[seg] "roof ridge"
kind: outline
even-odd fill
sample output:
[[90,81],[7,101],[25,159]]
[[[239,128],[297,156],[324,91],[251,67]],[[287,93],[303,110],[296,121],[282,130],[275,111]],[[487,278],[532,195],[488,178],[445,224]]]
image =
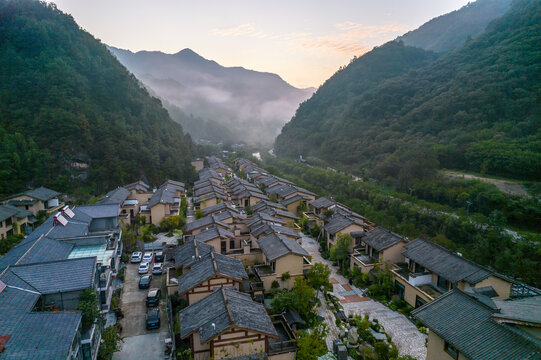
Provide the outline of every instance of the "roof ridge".
[[222,295],[224,300],[224,303],[227,313],[228,316],[232,325],[235,323],[234,317],[233,316],[232,311],[230,307],[228,298],[226,294],[226,291],[223,285],[221,288]]
[[[35,292],[40,294],[41,296],[41,292],[27,281],[21,277],[15,272],[14,272],[12,268],[11,273],[33,289],[35,290]],[[6,286],[11,287],[22,290],[29,291],[26,289],[24,289],[7,284],[6,285]],[[32,292],[31,290],[30,292]]]
[[219,273],[218,268],[218,266],[216,262],[215,255],[215,254],[211,252],[210,255],[211,261],[214,271],[215,275],[217,273]]

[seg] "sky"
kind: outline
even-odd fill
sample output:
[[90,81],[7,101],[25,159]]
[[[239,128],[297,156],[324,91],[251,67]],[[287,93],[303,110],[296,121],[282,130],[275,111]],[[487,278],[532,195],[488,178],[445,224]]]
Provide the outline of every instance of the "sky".
[[73,16],[78,25],[106,44],[136,52],[142,50],[175,53],[185,48],[189,48],[206,58],[215,61],[224,66],[241,66],[249,69],[279,74],[283,79],[297,87],[318,87],[341,66],[347,65],[354,56],[359,56],[377,46],[419,26],[433,18],[457,9],[467,4],[467,0],[269,0],[199,0],[193,1],[175,0],[55,0],[57,8]]

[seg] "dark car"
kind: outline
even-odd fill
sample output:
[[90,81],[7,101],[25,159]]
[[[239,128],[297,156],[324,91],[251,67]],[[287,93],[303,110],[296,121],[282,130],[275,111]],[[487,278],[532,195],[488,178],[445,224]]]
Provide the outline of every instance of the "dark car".
[[140,276],[139,285],[139,289],[146,289],[150,288],[150,285],[152,280],[152,276],[150,275],[145,275],[141,277]]
[[154,308],[156,309],[150,309],[147,311],[146,318],[146,329],[148,330],[155,329],[159,329],[160,327],[160,317],[159,308]]
[[147,307],[155,307],[159,305],[161,293],[160,289],[154,288],[148,291],[146,302]]
[[155,257],[154,261],[159,263],[164,262],[165,256],[164,258],[164,253],[161,251],[159,251],[155,253]]

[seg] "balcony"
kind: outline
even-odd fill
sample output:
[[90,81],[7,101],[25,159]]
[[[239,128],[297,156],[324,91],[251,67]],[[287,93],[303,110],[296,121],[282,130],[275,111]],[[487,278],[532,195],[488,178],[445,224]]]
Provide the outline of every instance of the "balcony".
[[393,265],[392,272],[402,284],[406,285],[411,288],[421,297],[430,301],[435,299],[445,293],[448,290],[439,288],[432,280],[432,273],[429,272],[417,273],[410,271],[407,263],[398,263]]
[[275,355],[285,353],[293,352],[297,351],[296,341],[296,337],[294,332],[291,328],[282,314],[271,315],[271,320],[277,332],[279,337],[275,339],[269,339],[269,348],[268,355]]
[[355,249],[353,254],[351,255],[352,259],[352,264],[353,264],[359,267],[363,273],[367,273],[371,271],[378,263],[379,265],[379,261],[370,256],[363,250]]

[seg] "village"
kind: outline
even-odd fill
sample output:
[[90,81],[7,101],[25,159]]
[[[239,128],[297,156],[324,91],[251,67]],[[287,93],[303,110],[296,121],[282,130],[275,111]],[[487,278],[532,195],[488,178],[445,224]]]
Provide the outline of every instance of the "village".
[[422,238],[410,239],[389,231],[343,205],[272,174],[250,160],[241,158],[229,159],[212,156],[192,161],[200,179],[188,187],[179,181],[166,180],[154,189],[144,176],[138,181],[112,190],[92,204],[71,206],[62,193],[41,187],[0,200],[0,239],[27,235],[0,259],[0,360],[27,353],[27,358],[97,359],[98,353],[111,355],[115,359],[170,359],[197,360],[240,359],[244,360],[371,359],[496,359],[500,358],[539,359],[541,291],[476,263]]

